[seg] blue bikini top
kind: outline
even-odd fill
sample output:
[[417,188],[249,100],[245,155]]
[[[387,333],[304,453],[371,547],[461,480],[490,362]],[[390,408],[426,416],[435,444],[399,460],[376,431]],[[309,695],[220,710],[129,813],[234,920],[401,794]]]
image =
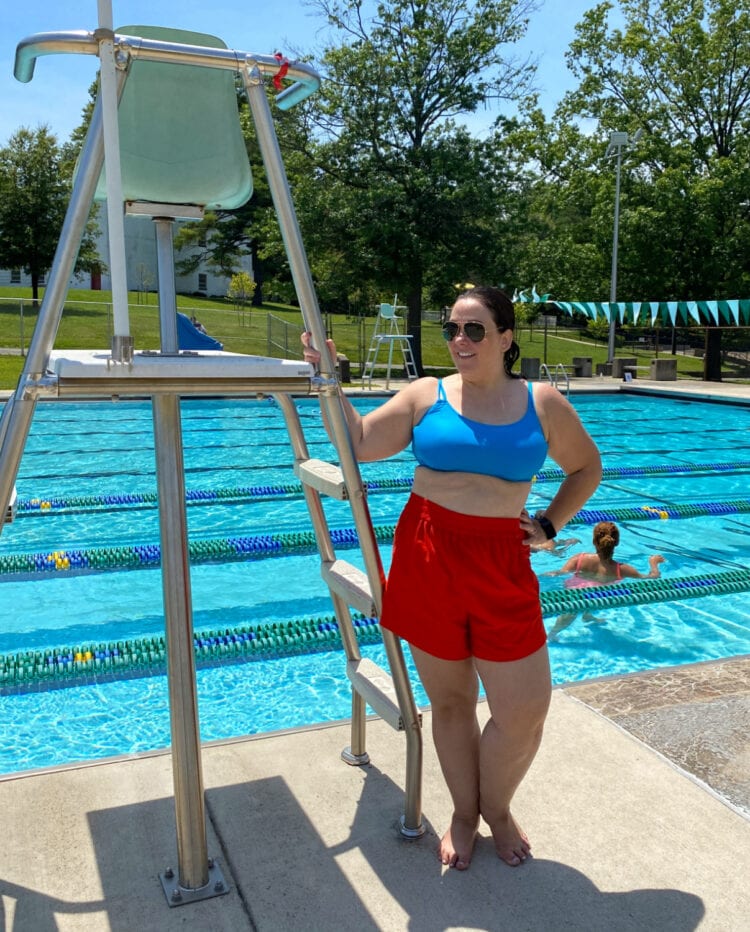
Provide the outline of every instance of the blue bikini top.
[[532,387],[530,383],[526,412],[521,419],[511,424],[494,425],[478,422],[465,417],[452,407],[445,396],[444,381],[440,380],[436,400],[413,429],[412,450],[419,464],[438,471],[456,471],[487,475],[510,481],[530,481],[541,468],[546,458],[548,446],[534,405]]

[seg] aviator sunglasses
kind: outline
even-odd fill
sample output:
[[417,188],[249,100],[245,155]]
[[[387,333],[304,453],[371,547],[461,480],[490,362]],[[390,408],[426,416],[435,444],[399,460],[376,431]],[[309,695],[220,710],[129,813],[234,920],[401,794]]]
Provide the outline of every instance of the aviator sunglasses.
[[[472,321],[466,322],[463,326],[454,321],[447,321],[442,328],[442,335],[446,341],[451,342],[461,331],[472,343],[479,343],[483,341],[486,335],[486,327],[480,322]],[[501,333],[508,328],[498,327],[497,331]]]

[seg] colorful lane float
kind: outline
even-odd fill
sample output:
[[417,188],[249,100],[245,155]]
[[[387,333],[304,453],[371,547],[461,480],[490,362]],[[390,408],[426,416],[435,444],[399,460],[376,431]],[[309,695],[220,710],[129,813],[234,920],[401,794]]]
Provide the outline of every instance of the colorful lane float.
[[[139,544],[123,546],[53,551],[49,553],[25,553],[0,556],[0,576],[13,575],[28,578],[42,578],[55,571],[65,571],[73,574],[161,566],[161,553],[159,544]],[[190,541],[188,546],[191,563],[223,562],[315,551],[317,547],[314,532],[310,530]],[[722,502],[707,502],[667,505],[647,505],[606,509],[585,509],[577,513],[569,524],[593,525],[601,521],[623,522],[628,521],[677,519],[714,515],[750,514],[750,498]],[[358,540],[355,528],[340,528],[330,531],[335,546],[345,549],[358,547]],[[374,527],[377,542],[388,544],[392,542],[395,524]]]
[[[158,500],[155,492],[106,495],[23,499],[17,502],[17,516],[46,515],[56,513],[78,513],[88,511],[112,511],[130,508],[156,507]],[[278,485],[265,485],[186,491],[186,502],[188,506],[214,503],[218,501],[233,502],[265,501],[281,498],[303,498],[302,486],[298,483],[285,483]],[[651,466],[628,466],[606,467],[603,471],[603,479],[637,477],[679,476],[715,471],[725,473],[750,471],[750,461],[732,461],[719,463],[659,464]],[[369,480],[365,483],[368,493],[408,490],[412,483],[412,476]],[[534,478],[533,482],[557,481],[565,477],[563,471],[557,468],[541,470]]]
[[[163,636],[0,655],[0,693],[13,693],[96,682],[101,679],[157,675],[166,672],[166,646]],[[194,633],[196,666],[211,666],[340,649],[341,640],[335,616],[315,618]],[[577,612],[652,602],[674,601],[718,594],[750,591],[750,570],[738,570],[695,576],[627,580],[605,586],[571,590],[552,590],[541,593],[543,616],[548,617],[567,612]],[[377,643],[381,640],[378,619],[357,614],[352,619],[361,645]]]
[[[90,683],[105,679],[164,674],[166,670],[166,644],[163,636],[147,638],[140,638],[0,655],[0,694]],[[271,659],[299,654],[341,649],[341,639],[334,615],[259,625],[194,632],[193,644],[197,667],[215,666],[221,663]],[[380,630],[376,619],[357,614],[352,618],[361,645],[380,642]]]

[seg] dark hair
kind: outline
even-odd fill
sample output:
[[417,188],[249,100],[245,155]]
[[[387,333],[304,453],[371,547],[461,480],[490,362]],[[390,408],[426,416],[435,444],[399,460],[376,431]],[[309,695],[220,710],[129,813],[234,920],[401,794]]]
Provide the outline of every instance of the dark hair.
[[619,542],[619,531],[616,525],[612,522],[605,521],[596,524],[593,531],[593,543],[599,556],[607,559],[611,559],[615,548]]
[[[461,293],[456,300],[471,298],[479,301],[491,315],[497,327],[506,330],[515,331],[515,315],[513,303],[506,293],[500,289],[492,286],[475,286]],[[520,349],[514,339],[504,354],[503,364],[506,374],[513,379],[520,376],[512,372],[512,368],[520,356]]]

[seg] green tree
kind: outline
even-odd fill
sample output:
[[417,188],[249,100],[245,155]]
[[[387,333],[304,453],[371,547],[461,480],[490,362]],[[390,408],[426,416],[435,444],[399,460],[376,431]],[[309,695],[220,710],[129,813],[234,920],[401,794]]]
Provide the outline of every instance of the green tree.
[[[611,210],[612,197],[608,179],[601,176],[601,143],[587,134],[567,115],[547,118],[532,98],[522,106],[519,117],[499,120],[493,144],[499,158],[505,160],[508,179],[504,200],[508,209],[504,234],[499,231],[493,241],[508,243],[511,253],[508,274],[518,287],[528,288],[531,284],[561,300],[604,298],[608,288],[609,264],[605,259],[606,243],[598,238],[591,222],[601,186]],[[611,236],[611,220],[606,228]]]
[[251,299],[256,288],[256,284],[251,277],[246,271],[241,271],[233,274],[228,288],[227,295],[233,302],[235,307],[241,314],[244,310]]
[[[567,56],[569,66],[580,82],[549,119],[533,102],[521,107],[521,116],[499,124],[495,144],[514,168],[513,244],[518,280],[523,285],[534,282],[560,300],[605,300],[609,299],[616,172],[614,161],[604,159],[610,131],[642,132],[637,144],[624,151],[622,160],[617,293],[620,298],[693,299],[742,296],[748,293],[750,230],[747,220],[750,197],[750,156],[747,131],[750,118],[750,40],[748,30],[748,0],[733,4],[722,0],[621,0],[620,4],[599,3],[584,15]],[[609,24],[616,9],[618,28]]]
[[[483,262],[476,247],[486,236],[492,212],[495,171],[486,146],[471,138],[455,121],[493,100],[514,100],[527,91],[533,67],[506,55],[506,49],[524,34],[528,14],[536,7],[532,0],[399,0],[377,4],[371,18],[366,18],[361,0],[313,0],[344,44],[327,46],[322,59],[325,79],[319,104],[317,164],[325,175],[316,179],[318,200],[346,205],[349,209],[339,210],[333,225],[346,258],[382,289],[405,297],[417,366],[421,372],[421,326],[423,294],[431,282],[435,291],[450,288],[449,281],[474,277],[484,269],[457,265],[462,262]],[[441,304],[450,296],[443,290]]]
[[[747,219],[750,180],[750,2],[740,0],[620,0],[623,28],[609,27],[610,3],[600,3],[585,15],[568,54],[569,64],[581,85],[564,100],[562,115],[595,118],[601,130],[645,131],[636,149],[628,155],[631,168],[624,172],[621,223],[621,280],[630,295],[655,294],[662,298],[701,299],[744,296],[750,283],[750,234]],[[716,345],[707,345],[705,377],[720,377],[718,331],[708,331]],[[591,214],[596,228],[605,230],[611,213],[601,190]]]
[[45,125],[35,130],[20,128],[10,139],[7,145],[0,150],[0,267],[23,269],[31,278],[33,299],[37,301],[40,281],[50,268],[53,260],[68,201],[69,187],[63,167],[63,155],[55,137]]

